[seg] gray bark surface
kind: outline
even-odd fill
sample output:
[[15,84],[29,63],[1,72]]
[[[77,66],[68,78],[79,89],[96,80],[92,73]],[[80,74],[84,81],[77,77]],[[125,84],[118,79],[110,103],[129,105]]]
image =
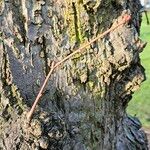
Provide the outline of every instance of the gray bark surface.
[[[141,52],[145,45],[139,38],[139,33],[141,18],[139,11],[141,6],[138,0],[66,0],[19,0],[0,0],[0,34],[1,38],[0,45],[0,149],[5,150],[36,150],[40,149],[57,150],[147,150],[147,143],[145,134],[141,129],[141,125],[137,118],[127,116],[126,111],[127,104],[131,100],[133,92],[138,89],[142,81],[145,79],[144,70],[140,63],[139,53]],[[71,59],[67,61],[55,71],[52,76],[33,117],[29,126],[26,120],[26,115],[30,108],[49,70],[50,63],[53,61],[57,62],[78,48],[85,42],[105,31],[121,20],[124,14],[130,14],[133,18],[128,24],[121,26],[100,40],[87,47],[86,51],[81,54],[76,55]]]

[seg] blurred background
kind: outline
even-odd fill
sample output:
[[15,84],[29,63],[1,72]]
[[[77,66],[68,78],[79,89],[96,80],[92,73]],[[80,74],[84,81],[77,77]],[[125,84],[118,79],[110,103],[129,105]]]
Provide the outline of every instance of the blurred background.
[[150,23],[150,0],[141,0],[143,6],[142,19],[141,34],[140,36],[143,41],[147,42],[147,45],[142,53],[140,54],[141,58],[141,62],[145,69],[146,77],[146,81],[143,82],[139,90],[135,92],[134,96],[133,94],[133,99],[130,101],[129,106],[127,110],[128,114],[131,114],[132,116],[136,116],[139,118],[142,123],[144,128],[150,129],[150,26],[148,23],[148,19]]

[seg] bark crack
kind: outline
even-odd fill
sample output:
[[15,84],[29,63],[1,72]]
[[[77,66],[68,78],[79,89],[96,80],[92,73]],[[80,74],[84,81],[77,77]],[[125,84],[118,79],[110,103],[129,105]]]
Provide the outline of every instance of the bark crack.
[[46,48],[46,38],[43,36],[42,50],[43,50],[44,57],[45,69],[45,73],[47,77],[49,70],[48,60],[48,56]]
[[80,39],[79,29],[78,24],[78,19],[79,19],[77,14],[76,5],[74,1],[72,4],[72,6],[74,14],[74,26],[76,38],[76,40],[79,44],[81,40]]

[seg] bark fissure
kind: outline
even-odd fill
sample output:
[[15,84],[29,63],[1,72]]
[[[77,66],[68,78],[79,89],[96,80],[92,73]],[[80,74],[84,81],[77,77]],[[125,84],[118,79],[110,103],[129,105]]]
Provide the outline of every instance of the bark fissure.
[[74,13],[74,26],[76,37],[76,41],[80,43],[79,29],[78,25],[78,21],[79,19],[77,13],[76,7],[74,2],[73,1],[72,6]]
[[48,75],[49,69],[50,64],[48,64],[48,55],[46,49],[46,40],[44,36],[43,37],[43,43],[41,44],[43,44],[42,48],[44,55],[45,71],[45,74]]
[[7,72],[6,74],[7,66],[7,58],[4,44],[2,41],[3,45],[2,43],[3,47],[3,52],[2,59],[3,57],[2,62],[2,64],[1,69],[2,75],[1,76],[2,82],[6,87],[7,83],[7,80],[6,82],[7,78]]

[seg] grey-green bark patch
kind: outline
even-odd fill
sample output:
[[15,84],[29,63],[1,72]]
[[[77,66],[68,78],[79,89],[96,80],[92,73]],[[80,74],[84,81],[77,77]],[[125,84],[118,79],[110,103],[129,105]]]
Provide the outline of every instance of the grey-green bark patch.
[[0,0],[0,14],[1,16],[3,12],[5,7],[4,0]]

